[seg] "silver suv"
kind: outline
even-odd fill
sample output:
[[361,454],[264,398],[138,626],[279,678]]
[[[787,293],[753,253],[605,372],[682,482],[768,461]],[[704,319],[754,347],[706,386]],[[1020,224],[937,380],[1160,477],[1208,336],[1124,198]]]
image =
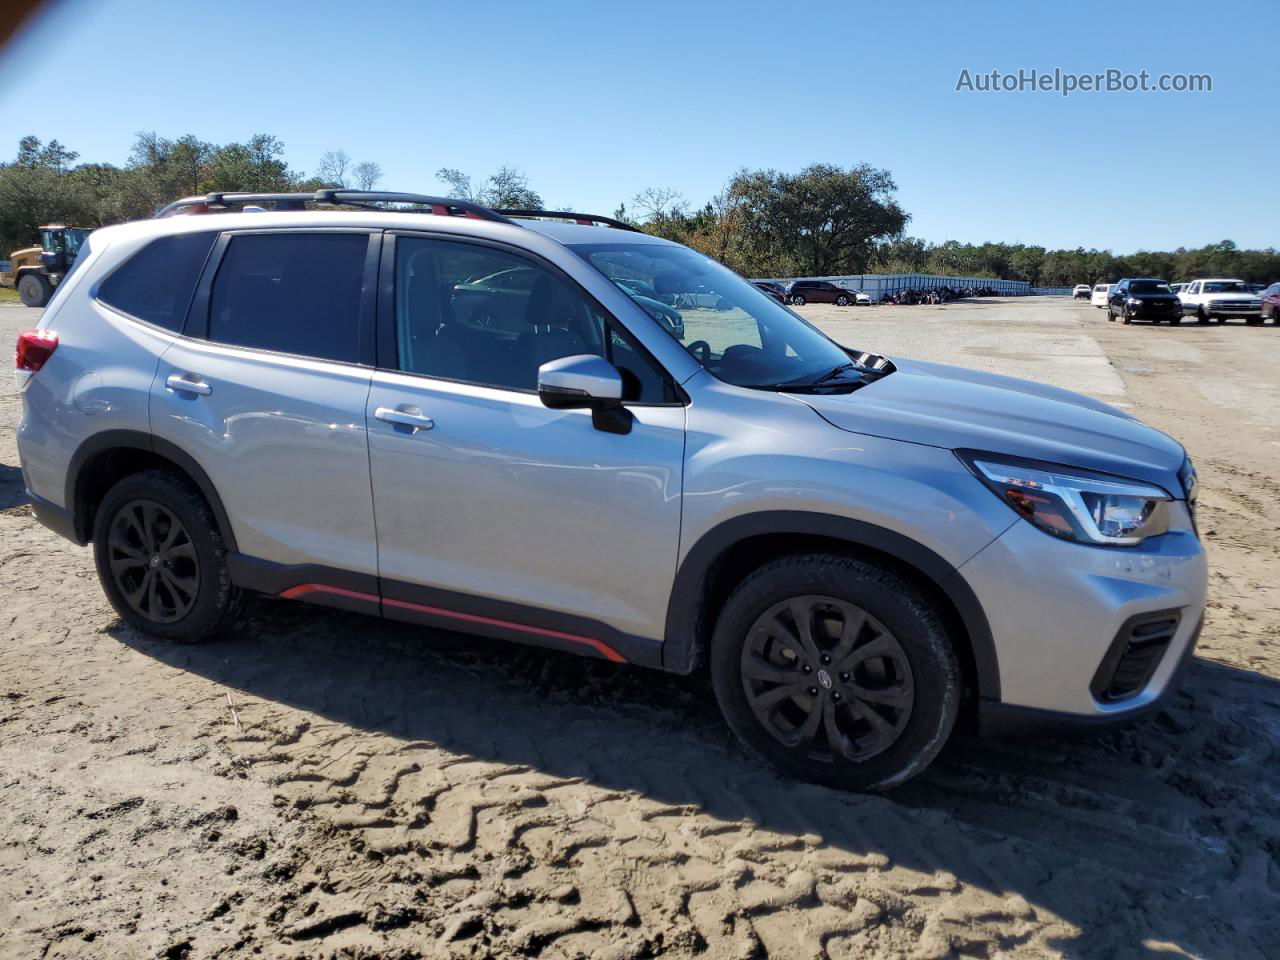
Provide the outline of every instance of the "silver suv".
[[922,770],[940,750],[960,718],[981,728],[1129,719],[1167,695],[1194,646],[1205,600],[1206,562],[1194,525],[1195,471],[1179,443],[1107,405],[1064,390],[953,367],[883,357],[841,346],[737,275],[694,251],[595,216],[504,211],[417,195],[323,191],[314,195],[212,195],[177,202],[159,218],[95,231],[34,331],[20,335],[16,357],[25,410],[18,437],[25,482],[38,519],[78,544],[92,543],[103,588],[124,622],[156,638],[194,642],[228,628],[247,593],[265,593],[681,673],[705,667],[729,725],[751,750],[792,776],[856,789],[887,788]]

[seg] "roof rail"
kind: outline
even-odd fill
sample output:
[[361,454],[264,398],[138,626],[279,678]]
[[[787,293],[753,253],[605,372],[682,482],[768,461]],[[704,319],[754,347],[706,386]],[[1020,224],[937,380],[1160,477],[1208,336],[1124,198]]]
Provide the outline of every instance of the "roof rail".
[[464,216],[496,222],[511,223],[509,219],[488,208],[466,200],[397,192],[348,190],[339,188],[326,188],[310,193],[275,193],[215,192],[200,196],[187,197],[170,203],[156,213],[157,218],[170,216],[188,210],[192,212],[208,212],[214,208],[227,209],[271,202],[275,211],[303,210],[308,203],[335,206],[349,206],[367,209],[383,210],[379,203],[413,204],[414,208],[402,212],[425,213],[449,216]]
[[548,219],[571,220],[581,225],[602,224],[613,228],[637,232],[643,232],[633,225],[612,218],[596,215],[572,212],[522,209],[498,209],[493,212],[508,218],[523,219]]

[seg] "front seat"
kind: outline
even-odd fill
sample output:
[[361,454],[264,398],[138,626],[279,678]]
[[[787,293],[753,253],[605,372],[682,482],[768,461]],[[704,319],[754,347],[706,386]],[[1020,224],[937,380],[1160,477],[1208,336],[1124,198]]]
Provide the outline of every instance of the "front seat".
[[526,328],[515,340],[512,351],[515,381],[513,385],[521,388],[536,389],[538,368],[544,363],[567,356],[589,352],[581,336],[571,329],[581,319],[582,305],[571,293],[563,282],[545,273],[537,279],[531,289],[525,315]]

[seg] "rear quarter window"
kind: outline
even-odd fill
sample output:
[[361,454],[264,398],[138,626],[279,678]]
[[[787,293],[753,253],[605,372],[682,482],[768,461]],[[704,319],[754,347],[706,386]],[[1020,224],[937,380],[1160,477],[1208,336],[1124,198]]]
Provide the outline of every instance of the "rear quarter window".
[[210,232],[201,232],[164,236],[150,242],[115,270],[98,286],[97,299],[112,308],[135,318],[180,333],[194,290],[195,285],[217,234]]

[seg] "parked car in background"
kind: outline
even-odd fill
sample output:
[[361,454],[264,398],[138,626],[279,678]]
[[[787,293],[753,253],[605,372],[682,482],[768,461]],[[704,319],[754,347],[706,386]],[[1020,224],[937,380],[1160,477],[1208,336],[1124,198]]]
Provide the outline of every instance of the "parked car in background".
[[829,281],[813,280],[795,280],[788,285],[786,292],[791,304],[799,306],[809,302],[818,303],[832,303],[843,306],[859,303],[870,304],[870,298],[853,288]]
[[782,284],[775,281],[761,280],[756,281],[751,281],[756,287],[778,302],[784,304],[788,303],[787,292],[786,287]]
[[1106,308],[1108,301],[1108,297],[1111,286],[1110,284],[1098,284],[1093,287],[1091,298],[1091,305],[1097,308]]
[[1181,303],[1166,281],[1153,278],[1126,278],[1111,287],[1108,296],[1107,317],[1110,322],[1120,318],[1125,325],[1135,320],[1146,320],[1154,323],[1165,322],[1172,324],[1180,323],[1182,319]]
[[1091,287],[1087,284],[1079,284],[1074,287],[1073,294],[1073,299],[1089,299],[1091,294]]
[[1280,282],[1269,285],[1262,293],[1260,298],[1261,306],[1260,317],[1271,319],[1280,326]]
[[1170,285],[1171,288],[1175,295],[1181,294],[1189,284],[1184,282],[1180,283],[1175,283]]
[[1229,318],[1240,318],[1251,324],[1262,323],[1262,305],[1260,295],[1251,289],[1250,285],[1238,279],[1210,278],[1192,281],[1179,295],[1183,313],[1196,316],[1199,322],[1207,324],[1212,320],[1220,323]]

